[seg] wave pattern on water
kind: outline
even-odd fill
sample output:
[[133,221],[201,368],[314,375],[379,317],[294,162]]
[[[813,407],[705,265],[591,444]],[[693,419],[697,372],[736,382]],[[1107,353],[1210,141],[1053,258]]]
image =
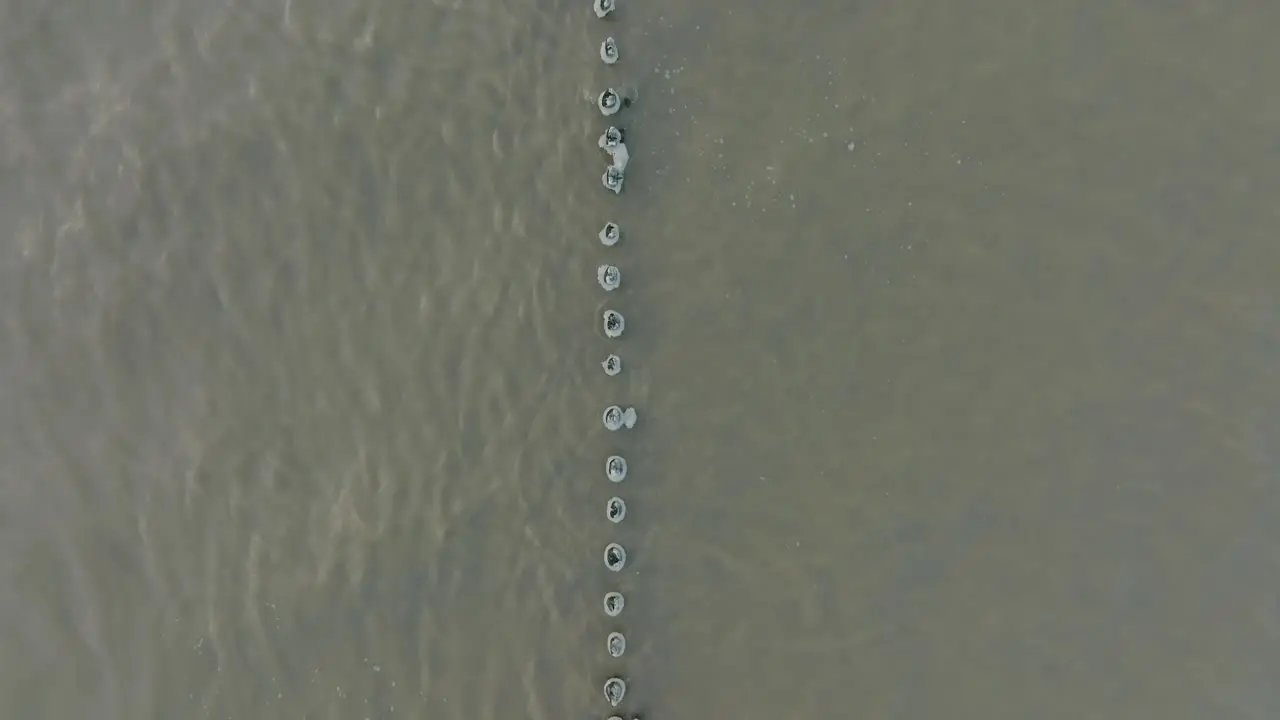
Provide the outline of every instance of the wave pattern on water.
[[526,704],[532,717],[561,715],[582,691],[559,692],[574,636],[589,639],[576,591],[581,517],[599,512],[574,499],[583,491],[565,471],[583,455],[580,405],[591,364],[567,362],[586,347],[569,308],[588,304],[564,289],[567,274],[588,270],[571,228],[577,205],[564,193],[582,126],[560,89],[573,64],[557,50],[575,21],[550,6],[261,3],[216,5],[122,3],[84,15],[8,7],[5,48],[13,62],[0,77],[4,164],[25,178],[2,217],[14,240],[3,248],[5,423],[6,506],[3,613],[6,714],[18,717],[192,717],[379,714],[425,710],[445,717],[486,718]]
[[[704,3],[622,0],[625,61],[610,70],[595,61],[600,25],[582,0],[462,3],[139,0],[0,1],[0,715],[13,718],[566,717],[600,711],[603,580],[600,462],[626,451],[627,546],[641,547],[620,577],[635,695],[660,717],[814,716],[1075,718],[1082,717],[1246,718],[1274,716],[1276,513],[1277,348],[1274,131],[1280,97],[1267,89],[1276,3],[1022,3]],[[600,218],[597,91],[611,84],[644,108],[625,127],[636,148],[619,214]],[[628,279],[608,303],[628,318],[618,378],[599,368],[598,232],[606,219],[628,230],[610,253]],[[618,448],[599,427],[600,399],[615,393],[644,411],[644,429]]]

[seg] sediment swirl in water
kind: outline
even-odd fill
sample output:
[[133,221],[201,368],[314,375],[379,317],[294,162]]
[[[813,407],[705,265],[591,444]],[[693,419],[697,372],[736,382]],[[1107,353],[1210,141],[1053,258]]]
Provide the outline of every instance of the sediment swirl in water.
[[627,687],[625,681],[617,677],[609,678],[604,684],[603,691],[606,699],[612,706],[616,707],[621,703],[625,696]]
[[607,148],[606,150],[609,154],[612,161],[610,167],[617,171],[617,173],[624,175],[629,162],[629,151],[625,143],[621,142]]
[[625,518],[627,510],[625,501],[620,498],[615,496],[610,498],[607,502],[606,507],[606,516],[611,522],[616,524],[622,522]]
[[610,543],[606,548],[603,555],[605,564],[608,569],[613,572],[619,572],[625,567],[627,559],[626,551],[622,546],[616,543]]
[[638,416],[635,408],[628,408],[624,409],[617,405],[613,405],[606,408],[602,416],[603,423],[606,428],[611,431],[617,431],[624,428],[629,429],[633,428],[637,421]]
[[608,88],[601,92],[597,99],[597,105],[600,112],[606,116],[611,116],[619,112],[623,106],[623,99],[619,93],[612,88]]
[[605,310],[602,316],[603,326],[605,335],[609,338],[614,339],[621,337],[625,330],[625,319],[621,313],[613,310]]
[[608,150],[625,141],[624,131],[616,126],[609,126],[598,139],[598,147],[603,150]]
[[620,194],[624,183],[624,172],[614,165],[610,165],[606,169],[601,178],[602,186],[615,194]]
[[598,139],[597,143],[600,148],[610,155],[612,167],[620,173],[624,173],[629,163],[629,151],[625,143],[623,130],[611,125]]
[[605,614],[610,617],[618,617],[624,609],[625,605],[625,598],[621,593],[612,591],[605,594],[603,601],[603,605]]
[[621,127],[613,126],[608,126],[595,141],[595,145],[601,150],[607,150],[618,143],[626,141],[626,136]]
[[600,48],[600,57],[603,62],[608,65],[613,65],[619,60],[619,51],[615,39],[610,36],[603,41]]
[[603,246],[610,247],[616,245],[620,239],[620,227],[616,224],[612,222],[606,222],[602,228],[598,235],[600,241]]
[[605,464],[606,474],[607,478],[612,482],[619,483],[623,481],[627,475],[628,467],[626,460],[621,456],[614,455],[608,457]]
[[626,640],[624,635],[619,632],[611,632],[607,638],[606,644],[607,650],[610,656],[615,658],[619,658],[625,653],[626,645]]
[[616,290],[620,287],[621,279],[621,273],[618,267],[606,264],[598,266],[597,275],[599,285],[605,290],[609,292]]
[[601,363],[606,375],[611,376],[617,376],[622,370],[622,362],[619,356],[610,353]]

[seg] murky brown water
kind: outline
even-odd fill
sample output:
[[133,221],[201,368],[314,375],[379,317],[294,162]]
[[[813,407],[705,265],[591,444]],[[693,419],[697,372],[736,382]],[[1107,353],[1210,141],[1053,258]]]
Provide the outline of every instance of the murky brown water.
[[[871,2],[719,3],[626,0],[613,23],[598,22],[585,2],[464,3],[127,0],[0,2],[0,423],[0,716],[18,718],[606,718],[601,682],[618,671],[631,683],[623,709],[653,718],[1273,718],[1280,710],[1273,669],[1280,664],[1280,320],[1275,289],[1280,278],[1280,96],[1273,92],[1280,10],[1274,3]],[[621,117],[633,155],[622,197],[603,192],[593,95],[609,83],[637,98]],[[606,300],[628,318],[623,340],[601,337],[598,263],[620,265],[624,287]],[[609,436],[599,413],[614,402],[639,408],[637,429]],[[604,571],[600,552],[611,539],[625,543],[632,561],[619,577]],[[624,485],[606,483],[601,462],[612,451],[631,461]],[[618,37],[623,61],[607,69],[595,57],[604,34]],[[599,605],[608,588],[627,592],[627,610],[611,622]],[[629,502],[626,522],[609,525],[603,503],[617,491]],[[625,229],[621,245],[603,249],[594,234],[610,218]],[[628,654],[610,661],[603,640],[612,628],[627,632]],[[597,364],[612,348],[628,369],[607,379]]]

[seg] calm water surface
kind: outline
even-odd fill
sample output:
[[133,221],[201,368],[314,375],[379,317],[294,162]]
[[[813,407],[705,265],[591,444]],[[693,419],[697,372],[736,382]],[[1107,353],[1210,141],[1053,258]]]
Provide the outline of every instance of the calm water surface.
[[[662,719],[747,718],[1274,718],[1280,711],[1280,488],[1280,242],[1280,97],[1274,91],[1280,6],[1264,3],[904,2],[627,2],[607,25],[582,2],[2,0],[0,25],[0,716],[18,718],[605,718],[601,681],[619,671],[631,682],[625,709]],[[633,155],[623,196],[603,193],[594,94],[610,83],[637,100],[621,117]],[[624,286],[606,301],[627,316],[627,336],[611,343],[599,333],[598,263],[621,266]],[[642,420],[632,433],[606,434],[598,417],[609,403],[636,405]],[[611,539],[628,546],[629,569],[608,578],[599,556]],[[624,486],[604,481],[603,458],[618,451],[631,461]],[[624,615],[609,621],[599,599],[615,586],[628,594]],[[606,33],[619,38],[622,62],[606,69],[595,56]],[[608,660],[603,639],[614,628],[629,636],[624,661]],[[619,491],[629,504],[621,527],[604,520],[604,501]],[[594,234],[606,219],[623,225],[623,243],[602,249]],[[597,364],[612,348],[628,369],[607,379]]]

